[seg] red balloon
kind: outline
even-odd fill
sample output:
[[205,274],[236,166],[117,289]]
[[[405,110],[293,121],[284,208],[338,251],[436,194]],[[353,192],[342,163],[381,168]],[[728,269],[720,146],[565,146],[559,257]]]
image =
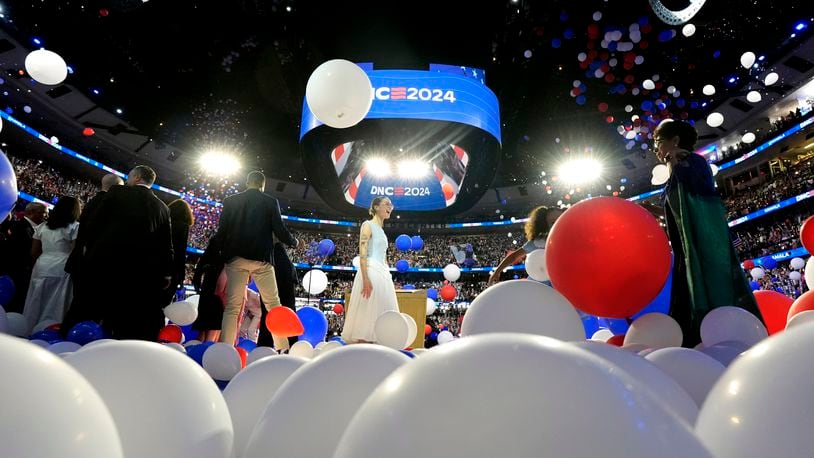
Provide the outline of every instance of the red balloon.
[[107,17],[109,14],[109,10],[105,8],[101,8],[99,11],[100,15],[103,17]]
[[755,267],[755,263],[751,260],[747,260],[742,263],[744,269],[749,270],[753,269]]
[[240,347],[236,347],[236,349],[240,357],[241,361],[241,367],[244,368],[246,367],[247,357],[248,357],[248,353],[245,349]]
[[59,332],[61,328],[61,324],[60,323],[56,323],[48,326],[44,329],[51,331],[55,331]]
[[610,338],[606,341],[606,343],[619,347],[623,345],[625,337],[625,333],[621,335],[615,335]]
[[765,290],[753,291],[760,312],[767,329],[769,336],[785,329],[787,321],[792,315],[789,315],[794,300],[787,296],[775,291]]
[[82,134],[85,136],[91,136],[95,134],[95,130],[89,127],[87,127],[83,129]]
[[803,245],[810,253],[814,253],[814,215],[805,220],[802,225],[800,231],[800,235],[801,241]]
[[600,112],[604,112],[608,110],[608,104],[604,102],[602,102],[598,104],[598,109]]
[[793,302],[788,311],[787,317],[787,321],[791,319],[795,315],[801,312],[810,310],[814,310],[814,291],[808,291],[795,300]]
[[304,328],[299,318],[293,310],[283,306],[278,306],[270,309],[267,315],[265,324],[270,333],[283,337],[301,336],[304,332]]
[[428,324],[425,324],[424,332],[425,336],[429,335],[432,331],[432,327]]
[[445,328],[445,326],[443,325],[439,325],[438,327],[439,331],[443,331]]
[[[592,315],[613,318],[625,318],[635,315],[656,297],[666,282],[671,266],[671,255],[667,236],[655,218],[648,212],[639,206],[623,199],[610,197],[599,197],[582,201],[570,208],[557,220],[548,237],[545,254],[550,278],[555,288],[567,298],[577,309]],[[591,272],[604,272],[600,275],[587,274]]]
[[159,332],[157,341],[162,342],[170,342],[181,343],[183,337],[183,333],[181,329],[178,325],[170,324],[163,327]]
[[335,304],[333,308],[334,313],[338,314],[342,314],[344,312],[344,308],[343,305],[339,304]]
[[457,291],[454,286],[448,284],[441,288],[440,293],[441,297],[446,301],[450,301],[454,300],[457,295]]
[[444,197],[446,200],[450,200],[455,195],[454,188],[449,183],[445,183],[442,187],[443,193],[444,193]]

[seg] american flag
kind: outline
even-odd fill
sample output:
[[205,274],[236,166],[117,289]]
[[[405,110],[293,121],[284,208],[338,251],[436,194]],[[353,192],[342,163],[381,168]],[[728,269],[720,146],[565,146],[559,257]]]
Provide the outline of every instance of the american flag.
[[743,241],[738,234],[736,234],[734,239],[733,240],[733,245],[736,249],[740,249],[743,244]]

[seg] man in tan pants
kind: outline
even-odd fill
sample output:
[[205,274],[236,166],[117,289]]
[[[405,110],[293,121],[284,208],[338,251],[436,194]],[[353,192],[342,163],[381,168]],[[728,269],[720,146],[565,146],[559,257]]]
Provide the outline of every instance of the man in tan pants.
[[[269,309],[280,305],[273,263],[273,249],[275,237],[281,242],[293,247],[300,243],[289,232],[282,220],[278,200],[264,193],[265,177],[260,171],[252,171],[247,178],[247,191],[225,198],[217,235],[222,244],[222,257],[226,260],[225,269],[227,278],[226,303],[222,324],[221,342],[234,344],[237,336],[239,317],[249,278],[253,278],[265,307]],[[284,349],[288,347],[288,340],[274,335],[275,348]]]

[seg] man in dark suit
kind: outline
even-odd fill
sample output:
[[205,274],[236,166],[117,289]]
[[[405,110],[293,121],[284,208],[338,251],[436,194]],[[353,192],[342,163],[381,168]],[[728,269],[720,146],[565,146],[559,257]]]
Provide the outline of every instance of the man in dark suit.
[[33,260],[31,256],[33,236],[36,227],[47,220],[48,209],[43,203],[33,202],[26,205],[23,219],[9,221],[6,225],[7,237],[5,241],[6,249],[4,254],[7,273],[15,284],[15,295],[5,307],[6,312],[13,312],[22,313],[24,306],[33,267]]
[[116,174],[105,174],[101,181],[101,190],[87,202],[82,211],[79,221],[79,229],[74,247],[65,265],[65,271],[71,275],[74,293],[71,305],[67,311],[61,327],[61,332],[65,337],[74,325],[82,321],[90,320],[98,322],[101,320],[100,311],[91,308],[92,303],[87,298],[87,275],[84,264],[87,250],[86,236],[87,231],[82,229],[90,225],[104,197],[112,187],[124,185],[124,181]]
[[[247,178],[247,190],[229,197],[224,200],[217,236],[221,238],[223,244],[222,251],[227,279],[227,302],[223,317],[221,341],[234,345],[237,334],[239,315],[249,277],[253,278],[266,309],[281,306],[274,267],[274,237],[288,246],[295,246],[299,243],[288,230],[282,220],[278,200],[264,193],[265,177],[260,171],[252,171]],[[287,347],[287,341],[283,339],[275,339],[278,347]]]
[[100,311],[103,326],[113,338],[155,340],[164,324],[163,301],[164,292],[170,285],[173,254],[169,211],[167,206],[152,193],[150,186],[154,183],[156,174],[150,167],[139,165],[130,172],[125,186],[114,186],[107,192],[84,229],[86,246],[85,261],[87,276],[87,296],[93,307]]

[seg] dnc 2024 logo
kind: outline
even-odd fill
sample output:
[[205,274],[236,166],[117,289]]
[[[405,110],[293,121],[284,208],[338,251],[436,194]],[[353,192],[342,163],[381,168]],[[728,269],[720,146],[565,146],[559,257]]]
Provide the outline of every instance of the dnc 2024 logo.
[[374,89],[374,99],[386,101],[389,100],[395,101],[404,100],[443,102],[455,103],[456,99],[455,94],[453,90],[432,89],[426,88],[402,87],[379,87]]
[[428,187],[412,187],[394,186],[396,187],[388,186],[380,186],[372,185],[370,193],[372,195],[378,195],[402,197],[403,196],[409,197],[416,196],[426,196],[430,195],[430,191]]

